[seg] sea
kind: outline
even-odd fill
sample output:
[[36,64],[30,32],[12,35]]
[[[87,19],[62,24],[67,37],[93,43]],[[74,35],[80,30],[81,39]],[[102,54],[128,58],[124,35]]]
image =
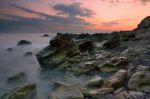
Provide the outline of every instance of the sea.
[[[49,93],[52,89],[52,84],[53,86],[54,81],[61,79],[64,76],[63,73],[58,70],[52,70],[42,69],[39,64],[37,60],[36,55],[39,51],[49,44],[50,39],[51,39],[57,34],[53,33],[46,33],[50,35],[49,37],[45,37],[41,36],[45,33],[1,33],[0,36],[0,96],[4,95],[3,94],[7,93],[18,86],[35,83],[37,86],[37,94],[36,99],[47,99]],[[27,80],[21,83],[7,83],[7,79],[12,76],[20,72],[24,72],[27,76]],[[28,46],[17,46],[17,43],[21,40],[26,40],[32,42],[32,45]],[[27,52],[32,52],[33,54],[34,55],[25,56],[26,51]],[[14,50],[10,51],[6,50],[9,48],[11,48]]]

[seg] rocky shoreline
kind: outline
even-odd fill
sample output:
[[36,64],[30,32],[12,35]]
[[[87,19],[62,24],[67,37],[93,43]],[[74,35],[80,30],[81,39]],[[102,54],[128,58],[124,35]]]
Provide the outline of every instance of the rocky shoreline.
[[[126,31],[114,32],[110,34],[64,34],[58,33],[57,36],[52,39],[49,43],[49,45],[42,50],[36,55],[39,62],[41,68],[51,69],[58,68],[64,70],[65,74],[64,78],[59,81],[55,81],[52,92],[50,92],[48,99],[149,99],[150,97],[150,37],[150,16],[142,20],[136,29],[132,31]],[[15,89],[9,93],[3,96],[0,99],[35,99],[30,97],[31,96],[35,95],[36,91],[36,84],[22,86]]]

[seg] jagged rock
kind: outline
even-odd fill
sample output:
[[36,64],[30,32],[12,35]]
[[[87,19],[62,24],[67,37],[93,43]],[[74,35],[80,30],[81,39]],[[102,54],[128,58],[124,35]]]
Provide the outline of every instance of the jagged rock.
[[55,84],[55,88],[54,89],[49,95],[49,99],[84,99],[84,97],[79,87],[74,85],[67,84],[63,82],[57,82],[57,84]]
[[84,42],[81,44],[79,46],[80,51],[83,52],[89,51],[89,52],[93,51],[96,45],[95,42],[91,41],[88,41]]
[[93,97],[95,99],[96,97],[96,99],[101,95],[107,94],[113,92],[115,90],[112,88],[102,88],[98,89],[82,89],[82,91],[84,95],[84,96]]
[[95,66],[95,61],[82,61],[84,62],[80,62],[71,66],[71,68],[66,69],[72,72],[77,75],[84,74],[85,74],[95,69],[96,65]]
[[123,91],[119,93],[118,93],[115,95],[115,99],[147,99],[145,94],[143,92],[129,91]]
[[16,74],[15,75],[10,77],[7,79],[7,83],[8,83],[21,82],[27,80],[27,76],[24,72],[20,72]]
[[132,90],[141,91],[146,92],[150,92],[150,75],[149,77],[150,73],[150,68],[148,67],[140,66],[137,70],[131,77],[129,80],[128,84],[128,88]]
[[126,66],[128,62],[126,57],[115,57],[97,66],[100,71],[107,72],[111,72],[116,71],[120,69],[125,68],[125,66]]
[[62,63],[67,59],[79,54],[80,52],[77,46],[69,36],[65,34],[63,34],[65,35],[61,34],[50,41],[50,46],[48,46],[42,50],[37,54],[37,58],[42,68],[43,67],[50,67],[48,68],[56,67],[56,65],[60,65]]
[[25,40],[20,40],[17,44],[18,46],[25,45],[30,45],[33,44],[29,41]]
[[36,90],[36,85],[34,84],[29,84],[31,85],[26,85],[18,87],[17,87],[11,91],[7,94],[6,94],[1,98],[4,99],[34,99],[34,98],[36,94],[37,88]]
[[119,70],[113,75],[104,80],[104,84],[103,82],[102,87],[106,87],[107,88],[111,87],[116,88],[121,87],[123,85],[126,78],[127,70],[121,69]]
[[95,77],[94,77],[86,83],[86,86],[93,87],[99,86],[103,83],[103,79],[100,77],[96,75]]
[[143,29],[145,29],[150,28],[150,16],[146,16],[148,17],[144,18],[138,26],[136,30]]
[[112,38],[102,45],[106,48],[111,49],[115,48],[120,45],[120,38],[119,34],[115,34]]

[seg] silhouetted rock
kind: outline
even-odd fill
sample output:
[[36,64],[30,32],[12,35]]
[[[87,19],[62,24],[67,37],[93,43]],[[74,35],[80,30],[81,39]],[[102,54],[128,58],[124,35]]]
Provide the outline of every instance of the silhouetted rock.
[[25,45],[29,45],[33,44],[29,41],[26,40],[22,40],[17,43],[18,46]]
[[146,16],[148,17],[144,18],[138,26],[136,30],[141,29],[145,29],[150,28],[150,16]]

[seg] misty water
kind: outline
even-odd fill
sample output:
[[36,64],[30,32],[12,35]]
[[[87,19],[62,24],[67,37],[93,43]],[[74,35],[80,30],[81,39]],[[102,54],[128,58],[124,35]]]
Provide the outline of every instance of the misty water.
[[[23,85],[35,83],[37,86],[37,94],[36,99],[47,99],[48,97],[48,95],[51,91],[53,87],[53,85],[55,81],[64,79],[66,77],[64,71],[56,69],[42,69],[39,64],[37,60],[36,55],[39,51],[49,44],[50,39],[51,39],[57,34],[50,34],[49,33],[50,37],[42,37],[43,34],[37,33],[19,33],[14,34],[16,33],[8,34],[0,34],[0,96],[1,96],[6,93],[15,88],[18,86]],[[27,80],[17,83],[7,83],[8,78],[15,75],[16,74],[21,72],[24,72],[27,76]],[[82,75],[84,76],[80,76],[79,79],[73,76],[67,77],[67,79],[69,82],[70,83],[74,83],[79,82],[76,80],[79,80],[80,83],[84,84],[86,80],[89,80],[92,76]],[[17,43],[21,40],[26,40],[32,42],[32,45],[24,46],[17,46]],[[105,73],[98,72],[96,74],[103,78],[107,78],[109,76],[113,74],[111,73]],[[31,56],[25,56],[26,51],[27,52],[31,52],[34,54]],[[11,48],[14,50],[10,51],[6,50],[9,48]]]
[[[52,87],[52,85],[55,80],[62,78],[63,74],[64,73],[57,70],[48,70],[40,68],[39,64],[36,58],[36,53],[49,44],[49,40],[56,35],[54,34],[50,34],[50,37],[42,37],[43,34],[37,33],[39,34],[33,33],[29,33],[31,34],[26,33],[22,34],[24,33],[13,34],[15,33],[9,34],[0,34],[0,96],[8,92],[13,89],[17,86],[34,83],[36,83],[38,91],[37,95],[37,99],[48,99],[46,98]],[[24,72],[27,76],[27,80],[21,83],[7,83],[7,79],[12,76],[20,72]],[[16,46],[16,44],[21,40],[27,40],[32,42],[32,45],[30,46]],[[23,55],[27,52],[33,52],[33,55],[31,56],[25,56]],[[13,48],[13,51],[7,51],[7,48]]]

